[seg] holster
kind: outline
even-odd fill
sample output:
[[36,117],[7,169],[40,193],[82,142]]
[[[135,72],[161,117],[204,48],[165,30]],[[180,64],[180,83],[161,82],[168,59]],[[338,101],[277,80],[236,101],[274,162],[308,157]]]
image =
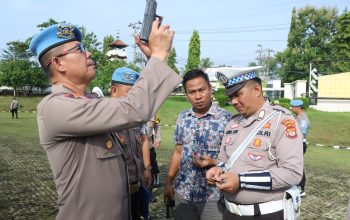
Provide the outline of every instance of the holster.
[[284,194],[283,202],[284,210],[284,220],[300,220],[301,218],[300,213],[301,201],[300,190],[295,186],[293,186],[287,190]]

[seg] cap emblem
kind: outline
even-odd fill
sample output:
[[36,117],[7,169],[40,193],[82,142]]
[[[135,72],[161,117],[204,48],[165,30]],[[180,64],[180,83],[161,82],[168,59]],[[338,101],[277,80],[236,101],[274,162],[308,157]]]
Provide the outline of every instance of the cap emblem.
[[57,27],[58,32],[57,33],[57,37],[62,38],[71,39],[69,38],[74,38],[74,32],[73,34],[74,28],[74,26],[63,24],[59,24]]
[[125,80],[132,80],[134,75],[133,73],[124,72],[122,75],[122,79]]
[[222,84],[226,84],[228,82],[228,78],[223,74],[219,72],[217,72],[216,75],[217,78]]

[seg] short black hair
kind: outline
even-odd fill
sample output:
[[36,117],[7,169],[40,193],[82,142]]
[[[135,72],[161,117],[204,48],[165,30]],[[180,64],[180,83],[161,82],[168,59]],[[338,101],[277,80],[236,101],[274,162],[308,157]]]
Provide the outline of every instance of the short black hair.
[[186,93],[186,83],[190,80],[200,77],[204,79],[206,83],[210,86],[211,85],[209,79],[208,74],[199,69],[192,69],[185,73],[182,84],[185,91]]
[[258,77],[256,77],[250,80],[257,82],[255,83],[258,83],[261,87],[262,84],[262,80]]

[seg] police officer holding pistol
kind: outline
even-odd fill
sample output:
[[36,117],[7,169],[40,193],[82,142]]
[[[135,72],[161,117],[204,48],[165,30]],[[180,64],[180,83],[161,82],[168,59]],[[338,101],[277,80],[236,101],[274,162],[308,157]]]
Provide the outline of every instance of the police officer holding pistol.
[[[230,96],[232,104],[238,112],[226,126],[216,166],[207,171],[206,176],[208,182],[215,185],[224,192],[225,208],[223,219],[284,219],[285,210],[283,201],[286,190],[292,186],[298,184],[301,179],[303,170],[302,136],[294,118],[289,111],[279,106],[273,106],[264,98],[260,79],[257,74],[258,67],[246,67],[224,72],[217,72],[216,76],[224,85],[226,89],[226,95]],[[300,202],[300,196],[296,199]]]
[[117,130],[129,128],[144,124],[157,112],[161,105],[181,81],[180,77],[166,65],[165,61],[171,48],[174,32],[169,30],[169,25],[160,25],[160,20],[155,20],[153,24],[148,43],[142,43],[139,37],[135,36],[135,41],[149,59],[138,81],[125,98],[91,98],[86,92],[88,85],[95,76],[96,72],[94,62],[91,58],[91,53],[87,51],[82,43],[82,34],[78,27],[63,23],[50,26],[44,29],[32,39],[30,46],[31,52],[38,57],[40,64],[52,83],[52,93],[44,98],[37,107],[37,117],[40,141],[46,151],[52,171],[58,195],[58,214],[55,220],[75,220],[79,219],[92,220],[131,219],[129,185],[125,157],[120,143],[113,132]]

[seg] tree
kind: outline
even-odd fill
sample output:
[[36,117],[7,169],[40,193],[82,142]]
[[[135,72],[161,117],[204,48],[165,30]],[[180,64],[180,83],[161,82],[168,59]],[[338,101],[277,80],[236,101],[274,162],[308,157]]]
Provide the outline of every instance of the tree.
[[45,29],[45,28],[55,24],[56,24],[60,23],[55,20],[51,18],[48,18],[50,19],[46,22],[44,22],[42,23],[37,25],[37,27],[41,30]]
[[110,89],[112,76],[116,68],[126,66],[126,62],[123,60],[117,60],[119,59],[116,60],[107,62],[103,65],[99,66],[95,79],[91,82],[89,87],[90,89],[95,86],[97,86],[101,88],[104,93],[108,93],[109,89]]
[[176,52],[175,48],[172,48],[169,54],[167,61],[168,66],[172,69],[177,73],[179,73],[179,71],[176,66],[177,61],[176,60]]
[[[335,26],[337,18],[337,12],[336,8],[328,8],[322,7],[318,9],[312,6],[307,6],[298,10],[294,8],[292,12],[291,25],[288,37],[288,42],[287,49],[284,51],[276,54],[277,61],[280,65],[279,73],[283,82],[290,82],[299,79],[308,79],[309,63],[318,60],[326,60],[330,58],[333,49],[330,43],[334,34],[336,29]],[[322,72],[329,72],[330,66],[324,65],[317,68]]]
[[203,58],[202,60],[201,58],[200,67],[203,68],[209,68],[213,66],[214,66],[214,62],[211,61],[210,58]]
[[253,61],[249,63],[248,62],[248,67],[252,67],[257,66],[259,65],[255,62]]
[[200,60],[200,38],[198,33],[195,29],[190,40],[188,54],[188,58],[187,62],[186,67],[185,66],[186,71],[193,69],[199,68]]
[[334,49],[334,54],[332,57],[336,61],[332,62],[333,71],[336,72],[346,72],[350,71],[350,12],[346,11],[344,11],[344,12],[339,18],[336,25],[337,29],[337,31],[333,39],[332,44],[332,45]]
[[12,60],[29,59],[30,57],[31,56],[29,50],[28,52],[29,42],[31,41],[27,40],[25,42],[17,41],[13,41],[6,43],[7,47],[7,49],[3,49],[1,57],[1,59],[6,60]]
[[114,38],[112,35],[108,35],[104,37],[103,40],[103,53],[105,54],[110,50],[112,49],[109,47],[109,43],[110,45],[113,41],[114,42],[115,39]]

